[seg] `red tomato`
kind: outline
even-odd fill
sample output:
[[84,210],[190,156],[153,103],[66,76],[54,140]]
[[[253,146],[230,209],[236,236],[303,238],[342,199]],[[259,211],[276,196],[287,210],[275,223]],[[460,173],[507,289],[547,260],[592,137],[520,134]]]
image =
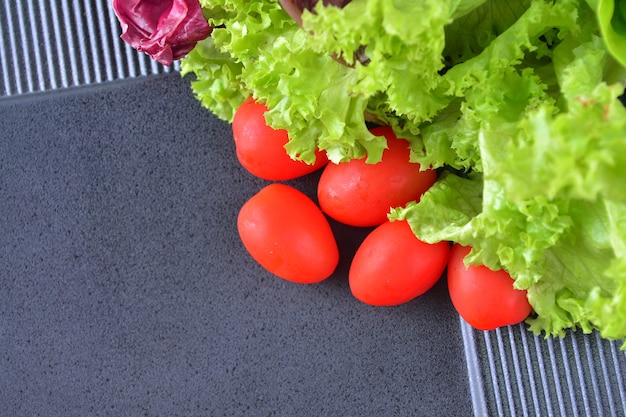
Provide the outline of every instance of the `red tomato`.
[[331,217],[344,224],[355,226],[376,226],[385,222],[390,208],[402,206],[411,201],[417,201],[421,196],[436,180],[436,172],[432,169],[421,171],[419,164],[409,162],[410,152],[407,141],[397,138],[390,127],[372,128],[374,135],[383,135],[387,138],[388,148],[384,151],[382,161],[376,164],[366,164],[364,159],[354,159],[347,162],[336,164],[330,163],[325,168],[318,183],[318,201],[323,211]]
[[526,319],[532,310],[527,298],[527,292],[513,288],[514,279],[504,270],[494,271],[484,266],[470,266],[466,268],[463,261],[472,248],[454,244],[451,253],[447,272],[449,292],[453,305],[463,319],[472,326],[480,330],[492,330],[502,326],[517,324]]
[[235,142],[237,156],[242,166],[255,176],[268,180],[290,180],[314,172],[327,164],[328,160],[324,152],[316,151],[316,160],[314,164],[310,165],[304,162],[291,159],[284,147],[290,139],[286,130],[276,130],[267,125],[264,115],[269,109],[263,104],[256,102],[251,97],[239,107],[234,116],[232,123],[233,134]]
[[303,193],[289,186],[282,184],[270,184],[261,190],[244,204],[238,215],[238,229],[240,237],[246,249],[257,262],[270,272],[286,280],[301,283],[316,283],[330,276],[338,265],[339,255],[336,241],[327,219],[315,203]]
[[356,298],[365,303],[377,306],[392,306],[405,303],[428,291],[441,277],[448,261],[450,246],[448,242],[442,242],[435,244],[428,244],[419,240],[412,232],[409,225],[406,221],[387,221],[372,231],[364,240],[354,256],[349,272],[349,282],[351,291]]

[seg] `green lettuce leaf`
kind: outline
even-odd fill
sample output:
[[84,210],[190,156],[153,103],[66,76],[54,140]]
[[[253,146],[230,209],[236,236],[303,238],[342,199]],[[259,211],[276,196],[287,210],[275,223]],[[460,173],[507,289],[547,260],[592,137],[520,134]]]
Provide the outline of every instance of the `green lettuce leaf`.
[[465,262],[508,270],[519,289],[526,289],[535,314],[527,321],[532,332],[561,336],[565,329],[598,330],[604,338],[626,339],[626,131],[626,110],[619,100],[626,78],[623,38],[626,34],[625,2],[596,0],[422,0],[354,0],[343,8],[319,5],[302,16],[303,29],[296,25],[275,0],[201,0],[202,6],[214,30],[211,38],[200,43],[182,63],[183,74],[193,73],[192,89],[202,103],[227,121],[248,95],[268,104],[267,121],[272,127],[287,129],[291,138],[285,149],[292,158],[312,162],[315,149],[324,149],[333,163],[366,156],[369,163],[379,162],[387,142],[369,132],[368,121],[389,125],[411,144],[411,161],[443,172],[436,184],[417,201],[391,210],[390,220],[407,219],[417,237],[427,242],[450,241],[473,247]]
[[[623,339],[626,332],[626,310],[624,306],[626,302],[626,204],[609,201],[605,201],[605,207],[607,211],[608,223],[607,234],[614,251],[615,255],[605,272],[606,279],[613,283],[612,287],[613,291],[608,291],[601,285],[596,286],[590,293],[587,299],[587,306],[594,322],[600,330],[603,337],[610,339]],[[626,340],[621,348],[626,349]]]
[[[236,108],[248,95],[268,105],[270,111],[265,114],[268,124],[277,129],[287,129],[291,138],[285,149],[291,157],[310,163],[314,162],[316,149],[325,150],[332,161],[337,162],[366,156],[369,162],[379,161],[386,146],[385,138],[375,136],[369,132],[365,119],[368,97],[348,94],[348,85],[354,82],[354,71],[335,61],[329,54],[317,52],[310,48],[308,36],[285,12],[277,1],[257,0],[202,0],[202,5],[213,27],[212,40],[202,44],[182,61],[183,74],[193,72],[198,80],[192,83],[193,91],[203,104],[224,119],[231,120]],[[213,67],[216,59],[221,60],[222,68]]]
[[[624,257],[626,198],[626,112],[618,97],[623,91],[623,84],[606,82],[612,62],[587,9],[577,9],[575,2],[533,3],[521,17],[477,55],[451,69],[444,77],[463,100],[457,111],[421,128],[425,151],[417,157],[421,161],[446,156],[445,165],[473,172],[469,175],[446,174],[417,202],[391,211],[390,219],[407,219],[418,237],[429,242],[449,240],[473,247],[465,262],[508,271],[515,280],[515,288],[526,289],[535,314],[528,321],[531,331],[548,335],[564,335],[564,329],[579,329],[586,333],[596,329],[607,339],[624,339],[626,335],[625,270]],[[546,49],[537,41],[548,33],[554,43]],[[474,78],[482,82],[468,88]]]
[[[449,101],[437,89],[439,73],[444,67],[442,52],[445,46],[445,25],[449,22],[458,2],[453,0],[399,1],[362,0],[353,1],[343,8],[325,7],[319,2],[314,14],[305,12],[303,16],[303,27],[311,33],[311,47],[321,53],[329,53],[339,56],[354,66],[355,80],[348,88],[351,93],[369,97],[384,93],[391,109],[397,114],[416,124],[430,119],[439,111],[447,106]],[[355,60],[363,48],[367,59],[366,66]]]
[[587,2],[596,13],[603,39],[609,51],[616,60],[620,62],[622,66],[626,66],[626,1],[622,0],[587,0]]
[[462,17],[458,17],[445,27],[446,44],[443,53],[446,65],[451,66],[464,62],[482,52],[500,35],[516,22],[519,18],[530,6],[530,0],[522,0],[513,2],[505,0],[498,0],[494,1],[487,1],[467,12]]
[[[529,288],[528,296],[537,316],[529,320],[531,330],[536,332],[545,331],[549,334],[563,335],[566,328],[581,328],[583,332],[588,333],[594,328],[598,329],[603,337],[612,339],[625,337],[617,329],[624,330],[624,318],[626,314],[626,307],[623,303],[623,282],[620,289],[619,280],[624,281],[625,275],[615,275],[610,269],[612,264],[618,260],[611,236],[609,213],[606,201],[591,202],[579,201],[570,201],[569,215],[572,220],[572,225],[557,244],[549,250],[544,273],[540,281]],[[597,303],[602,298],[602,304]]]
[[265,116],[272,127],[287,129],[290,134],[290,141],[285,148],[292,157],[312,162],[316,148],[326,151],[330,160],[336,163],[354,158],[366,157],[375,162],[379,161],[386,146],[385,137],[376,137],[368,130],[365,119],[365,112],[368,102],[366,97],[347,94],[347,85],[353,81],[354,74],[349,68],[335,61],[329,56],[316,53],[307,49],[306,40],[307,34],[301,30],[297,29],[274,42],[266,54],[266,58],[244,68],[244,75],[248,86],[255,91],[255,96],[265,102],[271,110]]
[[[620,84],[607,85],[602,79],[604,66],[608,57],[600,39],[595,37],[571,50],[567,44],[562,46],[569,59],[560,58],[557,70],[561,92],[561,105],[565,111],[558,111],[554,104],[541,103],[524,117],[520,116],[520,121],[510,133],[515,139],[507,142],[501,141],[501,131],[484,132],[483,160],[491,166],[490,175],[499,178],[508,192],[509,199],[524,199],[541,193],[551,199],[556,197],[594,200],[600,196],[620,201],[626,201],[626,182],[623,181],[626,163],[626,110],[618,98],[625,88]],[[506,163],[502,163],[502,155],[506,155]],[[554,54],[560,53],[561,45]]]
[[396,220],[406,219],[417,236],[426,242],[433,243],[443,240],[453,241],[473,248],[467,258],[467,262],[473,264],[481,264],[495,270],[505,268],[516,280],[516,288],[527,289],[542,278],[546,260],[546,251],[557,243],[563,233],[571,227],[572,221],[568,214],[567,202],[549,202],[540,196],[518,203],[514,203],[506,199],[504,191],[497,182],[485,180],[482,174],[474,174],[466,178],[446,172],[431,189],[426,192],[418,203],[413,202],[403,207],[392,209],[389,219]]
[[234,116],[234,112],[250,94],[241,80],[242,65],[234,61],[231,56],[219,50],[216,46],[213,38],[211,37],[199,42],[196,46],[181,62],[181,75],[184,76],[191,73],[195,75],[195,79],[190,82],[191,88],[196,97],[204,107],[221,119],[230,122]]
[[433,243],[443,240],[453,241],[473,248],[465,260],[467,264],[485,265],[494,270],[505,268],[515,280],[515,288],[526,289],[535,314],[528,320],[530,331],[563,337],[565,329],[580,329],[587,334],[597,328],[606,339],[624,339],[626,273],[624,266],[626,204],[602,200],[594,203],[581,200],[569,200],[548,202],[539,197],[517,203],[510,202],[495,182],[483,180],[479,174],[465,178],[446,172],[437,183],[423,195],[419,203],[410,203],[405,207],[393,209],[389,216],[391,220],[407,220],[418,238]]

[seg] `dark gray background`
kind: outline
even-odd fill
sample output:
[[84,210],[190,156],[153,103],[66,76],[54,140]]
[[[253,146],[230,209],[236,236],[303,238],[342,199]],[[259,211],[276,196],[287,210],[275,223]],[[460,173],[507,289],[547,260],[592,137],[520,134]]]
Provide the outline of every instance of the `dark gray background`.
[[[235,232],[238,208],[267,182],[253,178],[237,164],[229,125],[214,118],[192,97],[188,82],[176,73],[0,100],[0,416],[194,416],[243,415],[266,416],[470,416],[472,412],[459,320],[449,303],[444,280],[423,297],[398,308],[372,308],[352,298],[346,280],[349,258],[369,229],[350,228],[333,223],[343,257],[336,274],[319,285],[305,286],[285,282],[268,274],[247,255]],[[318,173],[290,183],[313,197]]]

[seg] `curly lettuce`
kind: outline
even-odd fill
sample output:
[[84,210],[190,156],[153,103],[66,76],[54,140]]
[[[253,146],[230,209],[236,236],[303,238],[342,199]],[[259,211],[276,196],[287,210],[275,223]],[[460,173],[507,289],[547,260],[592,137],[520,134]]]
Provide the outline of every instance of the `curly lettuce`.
[[[495,78],[492,71],[484,75],[484,89],[466,94],[465,107],[458,121],[471,116],[476,137],[459,139],[473,145],[471,155],[463,146],[455,157],[473,161],[469,166],[476,172],[469,176],[447,174],[417,202],[394,210],[391,219],[407,219],[418,237],[430,242],[449,240],[474,247],[465,262],[486,265],[493,269],[506,269],[513,277],[517,288],[526,289],[535,314],[528,321],[532,331],[549,335],[564,335],[564,329],[580,329],[587,334],[596,328],[607,339],[624,339],[626,332],[626,278],[624,266],[626,195],[626,110],[617,97],[625,90],[621,83],[608,84],[604,80],[607,65],[612,65],[609,54],[592,26],[579,15],[574,20],[562,19],[562,28],[571,32],[551,52],[551,68],[540,72],[531,67],[523,67],[525,56],[517,55],[518,65],[504,69]],[[449,140],[450,147],[459,147],[454,138]],[[526,44],[526,55],[534,50]],[[519,21],[508,30],[515,31]],[[474,94],[483,99],[474,101]]]
[[622,66],[626,66],[626,1],[622,0],[587,0],[588,5],[596,12],[598,22],[602,36],[608,50],[612,55]]
[[[353,158],[367,157],[370,162],[379,161],[386,146],[384,138],[372,135],[366,126],[365,111],[368,104],[368,97],[347,94],[347,87],[355,78],[354,72],[325,53],[316,52],[310,48],[308,36],[287,14],[276,1],[244,0],[203,0],[202,5],[213,28],[212,39],[202,44],[180,63],[183,74],[194,73],[198,79],[192,82],[193,91],[205,106],[224,119],[230,121],[237,107],[247,95],[265,103],[270,109],[265,118],[273,128],[289,130],[290,140],[286,148],[290,157],[313,163],[316,149],[324,150],[330,159],[336,162]],[[225,56],[231,59],[213,71],[216,56],[218,60]],[[217,73],[217,77],[210,77],[211,72]]]
[[386,141],[369,133],[369,122],[391,125],[399,136],[410,140],[411,160],[443,172],[436,184],[418,201],[392,210],[390,219],[407,219],[418,237],[429,242],[452,241],[473,247],[465,262],[507,269],[518,288],[526,289],[535,314],[528,320],[530,331],[561,336],[566,329],[598,330],[604,338],[626,339],[626,129],[626,110],[620,101],[626,79],[626,3],[621,0],[422,0],[354,0],[342,8],[322,5],[303,13],[300,28],[274,0],[201,0],[213,32],[211,38],[201,42],[182,62],[183,74],[194,73],[192,87],[200,102],[226,121],[248,95],[268,104],[267,121],[273,127],[287,129],[291,138],[285,149],[294,158],[312,162],[315,149],[324,149],[333,163],[364,157],[372,164],[380,160]]

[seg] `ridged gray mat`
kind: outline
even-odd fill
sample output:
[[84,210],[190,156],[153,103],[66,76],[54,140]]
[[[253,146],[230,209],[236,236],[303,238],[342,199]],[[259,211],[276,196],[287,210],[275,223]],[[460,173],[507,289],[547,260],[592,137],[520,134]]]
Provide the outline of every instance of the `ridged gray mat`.
[[5,0],[0,11],[0,68],[2,75],[0,96],[9,96],[98,83],[154,74],[168,73],[180,69],[177,62],[171,67],[160,65],[144,54],[139,54],[119,38],[120,28],[109,2],[102,0],[84,1],[54,0],[29,0],[11,1]]

